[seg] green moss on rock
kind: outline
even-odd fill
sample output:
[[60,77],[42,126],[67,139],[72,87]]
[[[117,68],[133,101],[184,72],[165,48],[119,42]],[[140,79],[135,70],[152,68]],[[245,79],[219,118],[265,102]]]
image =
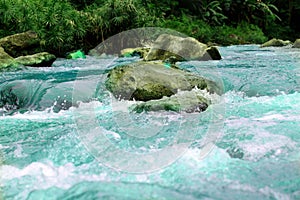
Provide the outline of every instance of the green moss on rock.
[[280,47],[285,46],[293,43],[291,43],[291,42],[287,40],[288,41],[284,41],[280,39],[278,39],[274,38],[270,40],[261,45],[261,47],[272,47],[270,46],[276,47]]
[[168,34],[162,34],[157,38],[149,52],[145,58],[146,61],[159,60],[166,60],[172,57],[174,61],[197,60],[221,60],[221,55],[216,47],[208,47],[207,45],[200,42],[194,38],[190,37],[181,37]]
[[174,91],[173,91],[169,88],[161,84],[153,83],[148,83],[150,84],[145,84],[142,88],[138,88],[133,92],[132,96],[134,96],[136,100],[137,99],[142,101],[146,101],[154,99],[159,99],[163,97],[161,96],[170,96],[174,94]]
[[19,65],[14,59],[14,58],[7,54],[1,46],[0,48],[0,71],[15,69],[16,69],[20,66]]
[[36,33],[32,31],[27,31],[27,32],[15,34],[0,39],[0,46],[4,48],[5,52],[6,52],[10,55],[15,58],[19,56],[22,56],[36,53],[40,51],[39,46],[40,48],[40,41]]
[[300,39],[298,39],[294,42],[293,47],[294,48],[300,48]]
[[198,92],[194,90],[192,91],[183,91],[174,95],[170,97],[164,97],[161,99],[157,100],[153,100],[145,102],[139,103],[133,107],[133,111],[138,113],[152,111],[159,111],[166,110],[164,111],[185,112],[191,113],[194,112],[200,112],[205,111],[210,104],[210,101],[205,98],[198,93]]
[[121,50],[121,53],[120,57],[128,57],[139,56],[141,58],[145,58],[148,53],[150,49],[151,48],[142,47],[138,47],[136,48],[128,48]]
[[196,87],[200,89],[206,89],[212,92],[219,92],[212,83],[211,81],[199,76],[195,75],[183,70],[165,66],[161,63],[145,62],[137,62],[130,64],[116,67],[109,72],[108,77],[105,83],[107,89],[117,98],[129,100],[135,99],[136,100],[146,101],[155,99],[159,99],[165,96],[170,96],[177,93],[178,91],[182,91],[191,90]]
[[47,67],[52,65],[52,64],[56,59],[55,55],[45,52],[40,52],[42,53],[32,54],[34,55],[21,56],[15,59],[15,61],[21,64],[26,66],[39,67]]

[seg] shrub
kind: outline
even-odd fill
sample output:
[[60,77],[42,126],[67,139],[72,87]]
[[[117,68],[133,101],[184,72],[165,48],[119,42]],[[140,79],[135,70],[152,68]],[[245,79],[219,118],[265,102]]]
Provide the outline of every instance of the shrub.
[[266,41],[268,39],[267,38],[264,34],[260,28],[255,25],[242,22],[235,27],[231,26],[225,26],[227,25],[216,27],[213,37],[215,39],[212,41],[223,45],[240,44],[260,44]]
[[[235,44],[262,43],[267,40],[261,29],[257,26],[249,23],[259,24],[264,27],[268,37],[277,37],[286,39],[297,34],[281,26],[274,25],[272,22],[278,18],[272,11],[278,11],[276,7],[269,3],[264,3],[254,0],[248,1],[244,3],[230,0],[222,1],[204,0],[206,1],[188,1],[195,2],[196,9],[192,12],[186,7],[182,7],[183,1],[161,0],[47,0],[0,0],[0,37],[16,33],[32,30],[36,32],[42,40],[41,44],[46,51],[53,53],[59,56],[63,56],[66,52],[78,49],[82,49],[86,51],[95,47],[101,42],[111,36],[129,29],[143,27],[155,27],[170,28],[195,38],[204,43],[213,42],[225,45]],[[262,13],[261,17],[255,10]],[[246,7],[248,10],[239,9]]]
[[194,17],[183,14],[182,13],[181,17],[177,17],[173,16],[159,23],[158,26],[164,28],[169,28],[185,34],[191,37],[193,37],[197,39],[202,42],[209,42],[212,38],[211,36],[213,35],[212,28],[202,20],[194,18]]
[[289,40],[293,41],[300,37],[300,34],[297,35],[297,32],[292,29],[288,26],[282,26],[275,24],[271,25],[273,26],[269,26],[265,28],[265,32],[267,36],[269,39],[276,38],[282,39],[285,40]]
[[267,39],[264,34],[260,28],[254,25],[243,22],[237,25],[236,27],[224,25],[220,26],[215,26],[209,25],[203,21],[194,17],[189,16],[184,14],[179,18],[173,17],[166,20],[159,24],[159,26],[173,29],[195,38],[204,43],[212,42],[224,45],[238,44],[261,43],[265,42]]
[[56,1],[58,0],[43,0],[39,1],[31,0],[26,1],[22,0],[16,0],[10,1],[4,0],[0,0],[1,7],[7,9],[3,13],[0,18],[2,29],[7,31],[1,34],[10,34],[32,30],[36,32],[42,40],[42,46],[48,51],[59,55],[66,51],[79,46],[82,39],[86,33],[86,25],[81,13],[75,10],[68,1],[64,0]]

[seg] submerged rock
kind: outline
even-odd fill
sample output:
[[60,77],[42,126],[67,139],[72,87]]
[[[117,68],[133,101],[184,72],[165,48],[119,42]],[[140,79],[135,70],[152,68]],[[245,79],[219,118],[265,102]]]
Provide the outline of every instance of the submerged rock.
[[0,46],[3,47],[6,53],[15,58],[21,56],[32,54],[39,52],[40,41],[36,33],[32,31],[27,31],[27,32],[11,35],[0,39]]
[[294,48],[300,48],[300,39],[298,39],[294,42],[293,47]]
[[21,105],[20,105],[21,103],[18,97],[12,90],[12,88],[8,88],[10,89],[5,89],[0,91],[0,108],[5,109],[5,111],[11,111],[19,109]]
[[9,69],[13,68],[17,68],[19,65],[14,59],[14,58],[7,54],[1,46],[0,48],[0,71]]
[[52,64],[56,59],[55,55],[45,52],[41,52],[43,53],[39,53],[31,55],[17,57],[15,60],[16,62],[26,66],[39,67],[47,67],[52,65]]
[[144,111],[158,111],[162,110],[180,112],[186,112],[190,113],[195,112],[200,112],[205,111],[210,103],[210,101],[205,98],[200,94],[193,90],[194,91],[183,91],[171,96],[172,97],[163,97],[162,99],[143,102],[135,106],[134,105],[133,111],[140,113]]
[[165,96],[170,96],[177,93],[179,90],[182,91],[191,90],[196,87],[199,89],[206,89],[211,92],[219,92],[217,85],[213,82],[202,77],[193,74],[183,70],[171,67],[162,63],[146,62],[137,62],[130,64],[116,67],[109,72],[108,77],[105,84],[108,90],[117,98],[128,100],[134,100],[146,101],[150,100],[159,99]]
[[[185,38],[167,34],[162,34],[157,38],[149,52],[145,58],[145,61],[160,60],[165,60],[171,57],[175,57],[177,61],[192,60],[212,60],[216,59],[217,60],[221,59],[220,54],[217,57],[215,51],[219,51],[214,46],[214,50],[207,51],[208,47],[207,45],[202,43],[191,37],[187,37]],[[209,51],[214,53],[211,54],[210,55]]]
[[291,42],[287,40],[288,41],[284,41],[280,39],[279,39],[274,38],[270,40],[261,45],[261,47],[272,47],[270,46],[279,47],[285,46],[293,43],[291,43]]
[[232,148],[228,148],[226,151],[232,159],[233,158],[243,159],[244,155],[244,153],[242,149],[234,147],[230,147]]

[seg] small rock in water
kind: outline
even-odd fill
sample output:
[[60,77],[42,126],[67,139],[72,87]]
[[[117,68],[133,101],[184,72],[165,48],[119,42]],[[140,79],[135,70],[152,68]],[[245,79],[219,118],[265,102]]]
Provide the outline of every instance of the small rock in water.
[[235,148],[231,148],[227,149],[227,153],[229,154],[231,158],[235,158],[242,159],[244,157],[244,153],[241,149],[237,148],[233,147]]
[[38,67],[47,67],[51,66],[56,59],[56,56],[47,52],[40,52],[42,53],[32,54],[34,55],[21,56],[16,58],[15,61],[25,66]]
[[294,48],[300,48],[300,39],[298,39],[294,42],[293,47]]
[[17,95],[13,93],[12,88],[5,90],[1,90],[0,93],[0,108],[4,108],[6,112],[7,111],[11,111],[19,109],[21,107],[20,103],[21,103]]
[[211,102],[196,91],[192,90],[193,91],[183,91],[174,95],[157,100],[153,100],[145,102],[140,103],[134,106],[133,111],[139,113],[143,112],[144,111],[148,112],[149,111],[161,111],[166,110],[164,111],[185,112],[190,113],[197,112],[201,112],[206,110],[208,106]]
[[73,105],[72,102],[65,99],[60,98],[60,96],[58,96],[58,97],[54,103],[53,104],[53,112],[57,113],[58,112],[62,110],[68,110]]

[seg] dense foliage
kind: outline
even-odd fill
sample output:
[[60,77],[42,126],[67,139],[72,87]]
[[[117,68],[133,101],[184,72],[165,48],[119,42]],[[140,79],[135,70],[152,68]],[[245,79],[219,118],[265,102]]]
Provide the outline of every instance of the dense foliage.
[[196,38],[203,42],[211,42],[224,45],[252,43],[261,43],[273,37],[294,40],[299,36],[300,28],[297,20],[300,16],[300,0],[218,0],[181,0],[177,1],[171,0],[0,0],[0,37],[29,30],[36,31],[42,39],[42,44],[45,50],[59,55],[63,55],[68,51],[80,48],[87,50],[93,47],[110,36],[125,30],[139,27],[152,26],[156,26],[174,29]]

